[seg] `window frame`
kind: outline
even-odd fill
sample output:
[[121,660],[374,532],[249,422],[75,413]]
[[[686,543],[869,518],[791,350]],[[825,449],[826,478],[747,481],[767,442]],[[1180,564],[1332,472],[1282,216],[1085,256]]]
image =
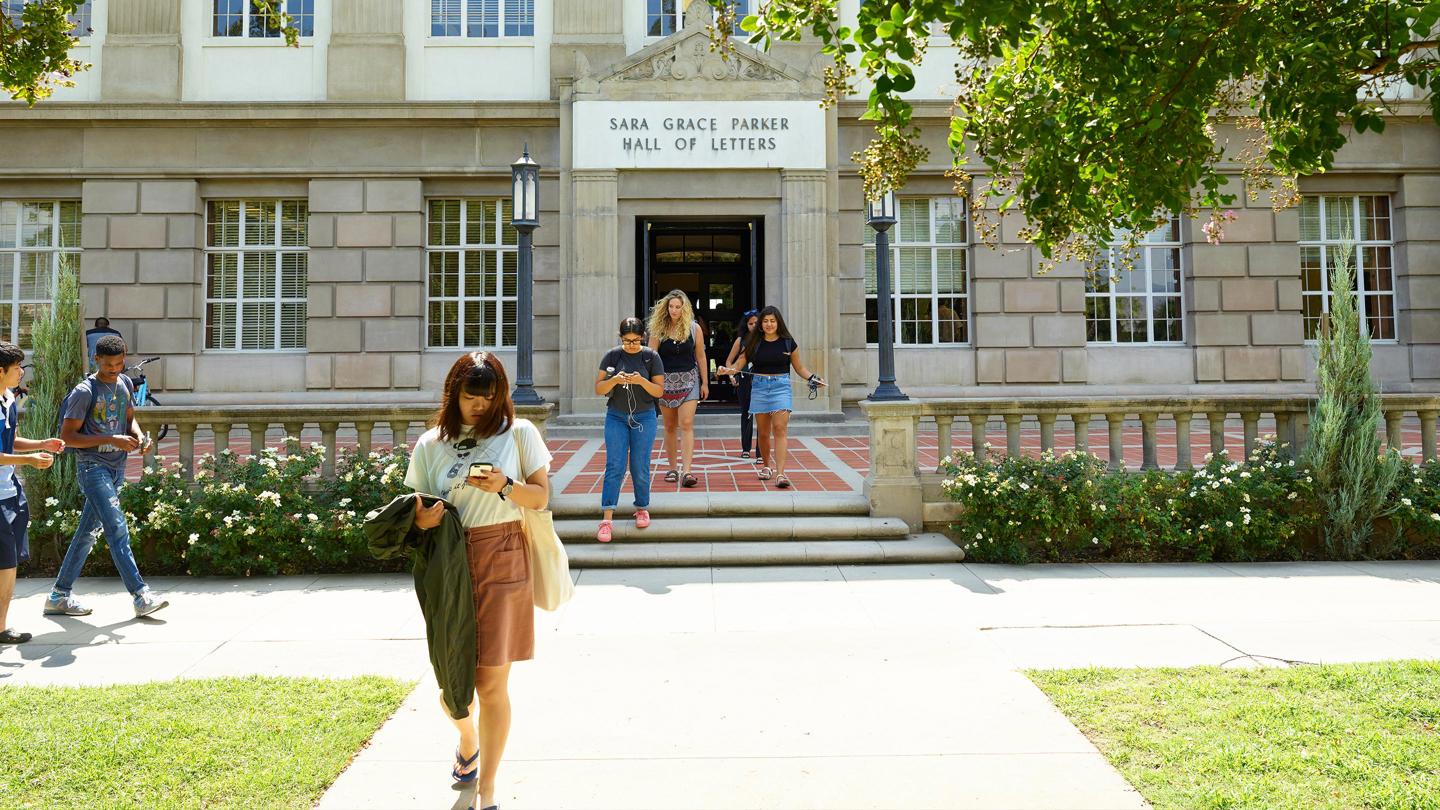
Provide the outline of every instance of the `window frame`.
[[[81,236],[83,213],[80,199],[0,199],[0,212],[5,203],[15,204],[16,218],[12,223],[16,229],[14,246],[0,243],[0,254],[14,257],[8,277],[0,278],[0,285],[5,285],[8,289],[0,299],[0,305],[10,306],[10,316],[8,322],[1,324],[3,339],[13,343],[28,353],[35,348],[20,339],[20,307],[27,305],[44,305],[53,313],[55,292],[58,286],[61,256],[75,256],[77,279],[80,270],[78,262],[83,250]],[[20,277],[23,255],[47,254],[51,257],[47,299],[20,296]],[[50,206],[51,226],[50,244],[43,246],[23,246],[24,213],[26,206],[46,205]],[[73,205],[76,214],[74,246],[69,247],[61,245],[64,222],[61,212],[64,205]]]
[[[1144,251],[1143,271],[1145,275],[1142,293],[1118,292],[1119,280],[1115,266],[1115,253],[1124,246],[1118,239],[1107,246],[1105,268],[1108,273],[1106,291],[1095,291],[1091,289],[1092,280],[1087,274],[1085,294],[1086,345],[1100,347],[1182,347],[1187,345],[1186,312],[1186,276],[1184,223],[1178,215],[1171,217],[1170,223],[1147,234],[1135,245],[1135,250]],[[1146,340],[1125,342],[1118,339],[1120,333],[1118,303],[1120,299],[1142,299],[1144,303]],[[1154,304],[1157,299],[1178,299],[1180,338],[1176,340],[1156,340],[1154,336],[1155,325]],[[1157,270],[1150,261],[1151,249],[1172,250],[1176,258],[1176,268],[1158,268],[1164,272],[1178,272],[1178,289],[1175,293],[1155,291],[1154,274]],[[1089,301],[1099,299],[1108,301],[1110,340],[1091,339]],[[1149,236],[1163,228],[1172,228],[1176,239],[1151,241]],[[1142,266],[1138,263],[1128,271],[1132,274],[1142,271]]]
[[[646,0],[644,19],[644,38],[648,41],[657,41],[673,35],[681,31],[684,23],[684,11],[681,5],[681,0],[674,0],[675,10],[670,13],[672,17],[671,23],[672,27],[669,33],[651,34],[652,20],[661,22],[663,31],[663,23],[667,13],[664,9],[665,0]],[[651,12],[651,2],[659,3],[661,11]]]
[[[1301,252],[1300,266],[1302,337],[1306,327],[1305,303],[1308,299],[1319,298],[1321,302],[1321,316],[1316,330],[1328,320],[1331,301],[1328,255],[1330,248],[1343,244],[1343,240],[1327,238],[1326,198],[1338,198],[1348,199],[1351,207],[1349,223],[1358,237],[1363,216],[1360,203],[1363,198],[1385,199],[1387,228],[1390,238],[1385,240],[1355,238],[1350,240],[1354,247],[1355,277],[1355,291],[1359,316],[1365,324],[1372,343],[1387,345],[1399,345],[1400,314],[1396,289],[1397,285],[1393,195],[1386,193],[1316,193],[1303,195],[1304,198],[1316,198],[1318,203],[1319,238],[1315,240],[1297,239],[1297,246]],[[1368,290],[1366,286],[1365,248],[1383,248],[1389,249],[1389,263],[1390,289],[1378,291]],[[1366,298],[1389,298],[1393,337],[1385,338],[1374,338],[1367,313]],[[1313,291],[1307,289],[1304,268],[1304,252],[1306,248],[1319,248],[1321,290]],[[1306,345],[1317,345],[1320,337],[1303,337]]]
[[535,5],[536,0],[513,0],[520,4],[520,16],[523,21],[528,17],[530,33],[506,34],[506,28],[510,16],[507,6],[512,0],[495,0],[498,17],[496,24],[497,33],[493,36],[471,34],[470,17],[472,0],[454,0],[458,5],[459,17],[458,22],[459,34],[436,34],[436,0],[431,0],[428,28],[426,39],[429,44],[463,45],[518,43],[533,43],[537,21]]
[[[518,232],[511,226],[510,197],[432,197],[426,200],[425,248],[424,351],[504,351],[518,349],[519,255]],[[435,295],[432,291],[432,255],[451,254],[457,256],[456,295]],[[456,243],[435,244],[431,238],[434,232],[433,205],[459,202]],[[450,344],[432,343],[432,303],[456,303],[455,342]],[[495,242],[469,241],[470,206],[495,204]],[[493,304],[498,315],[494,324],[495,344],[484,344],[487,321],[476,319],[476,331],[480,342],[473,345],[466,344],[466,314],[470,307],[478,307],[483,316],[486,304]],[[494,296],[484,293],[484,253],[496,254],[497,281]],[[467,295],[468,255],[476,256],[481,266],[474,271],[480,275],[479,295]],[[506,255],[513,264],[515,281],[514,294],[505,295]],[[509,325],[513,342],[507,344],[504,339],[507,325],[504,318],[508,308],[515,318]]]
[[[971,222],[968,200],[954,195],[907,195],[896,199],[897,221],[889,230],[890,265],[892,286],[892,322],[895,349],[945,349],[973,347],[972,278],[973,243],[970,230]],[[930,249],[930,293],[901,293],[900,252],[901,248]],[[926,343],[904,342],[901,315],[903,302],[910,300],[929,300],[932,341]],[[925,242],[902,242],[899,237],[902,225],[898,216],[904,200],[922,199],[927,201],[929,241]],[[936,202],[940,200],[952,201],[960,206],[960,228],[963,238],[961,242],[940,242],[936,240]],[[957,250],[963,258],[962,292],[939,292],[938,255],[939,250]],[[941,299],[962,299],[963,309],[961,321],[965,337],[963,341],[940,342],[940,303]],[[875,231],[868,223],[864,223],[865,235],[862,241],[862,289],[875,274],[874,251]],[[864,312],[866,348],[879,348],[877,322],[877,342],[870,342],[868,312]],[[875,299],[878,318],[878,279],[876,293],[863,293],[867,310],[870,299]]]
[[[75,13],[66,16],[74,25],[70,33],[72,37],[82,39],[89,38],[93,32],[93,0],[84,0]],[[0,4],[0,14],[7,16],[18,15],[24,6],[37,0],[2,0]]]
[[[275,28],[276,34],[253,35],[251,31],[254,24],[252,17],[258,17],[253,2],[249,0],[239,0],[243,4],[239,16],[241,22],[240,33],[235,35],[216,33],[216,22],[218,11],[215,0],[209,0],[207,33],[205,38],[212,43],[261,44],[276,42],[283,46],[285,41],[282,28]],[[283,5],[283,11],[301,24],[299,38],[302,44],[308,44],[315,39],[316,18],[320,13],[320,0],[275,0]],[[309,20],[309,33],[305,32],[303,25],[304,20]],[[300,11],[291,11],[292,4],[301,5]],[[310,11],[305,13],[303,4],[309,2]],[[229,17],[235,15],[227,11],[224,16]]]
[[[303,354],[308,352],[308,323],[301,346],[282,346],[285,304],[302,304],[305,318],[308,322],[308,239],[309,211],[307,198],[274,197],[270,198],[218,198],[206,200],[204,262],[203,274],[201,279],[203,302],[201,321],[202,335],[202,352],[208,354]],[[275,306],[273,346],[258,348],[244,346],[244,305],[248,302],[269,302]],[[274,255],[274,295],[268,298],[248,298],[244,296],[246,263],[244,256],[251,253]],[[211,245],[212,206],[231,202],[239,203],[237,245]],[[210,283],[211,255],[232,254],[236,256],[235,297],[212,297]],[[266,243],[247,242],[246,221],[246,207],[258,204],[273,206],[274,226],[273,241]],[[211,306],[216,304],[231,304],[235,306],[234,346],[211,346]],[[294,254],[304,258],[304,296],[284,296],[283,254]],[[302,206],[305,237],[303,245],[283,245],[284,207],[286,203],[298,203]]]

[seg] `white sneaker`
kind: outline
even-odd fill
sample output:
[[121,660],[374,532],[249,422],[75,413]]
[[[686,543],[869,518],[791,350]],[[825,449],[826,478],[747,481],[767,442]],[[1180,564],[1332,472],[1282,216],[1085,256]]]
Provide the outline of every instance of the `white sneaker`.
[[169,601],[164,599],[147,587],[140,592],[134,599],[134,609],[136,618],[148,616],[169,605]]
[[93,613],[92,609],[85,607],[69,594],[57,598],[53,595],[46,600],[43,610],[44,615],[86,616]]

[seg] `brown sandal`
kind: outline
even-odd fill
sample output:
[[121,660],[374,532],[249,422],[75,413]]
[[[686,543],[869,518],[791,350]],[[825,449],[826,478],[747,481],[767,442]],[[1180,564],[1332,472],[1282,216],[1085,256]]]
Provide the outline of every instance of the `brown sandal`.
[[791,487],[791,483],[785,474],[779,474],[776,478],[776,483],[779,488],[785,489]]
[[689,472],[687,472],[681,475],[681,486],[688,488],[694,487],[698,484],[698,480],[694,475]]
[[757,478],[762,481],[766,481],[770,480],[772,474],[770,468],[762,466],[757,474]]
[[677,470],[672,469],[666,472],[664,476],[664,481],[669,482],[675,482],[678,480],[679,474]]

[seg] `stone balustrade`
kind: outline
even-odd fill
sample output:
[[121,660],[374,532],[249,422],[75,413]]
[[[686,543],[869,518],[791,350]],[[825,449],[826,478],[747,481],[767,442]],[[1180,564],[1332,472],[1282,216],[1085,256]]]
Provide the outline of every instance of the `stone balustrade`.
[[[952,454],[955,421],[962,418],[971,429],[970,453],[984,454],[994,427],[997,441],[1003,433],[1006,455],[1020,455],[1023,424],[1038,426],[1041,451],[1056,449],[1056,426],[1072,431],[1074,449],[1101,454],[1090,447],[1090,428],[1097,420],[1107,426],[1109,467],[1125,470],[1124,432],[1127,421],[1139,423],[1142,442],[1142,469],[1158,469],[1160,426],[1174,425],[1175,470],[1192,469],[1192,428],[1197,417],[1203,417],[1212,453],[1224,450],[1227,425],[1237,420],[1243,431],[1244,451],[1247,457],[1258,442],[1260,422],[1267,417],[1273,420],[1275,434],[1293,455],[1304,451],[1315,396],[1278,397],[1215,396],[1203,397],[978,399],[952,398],[860,403],[870,425],[870,469],[866,483],[872,515],[900,517],[917,529],[923,522],[926,487],[922,479],[933,472],[921,466],[918,440],[922,430],[932,424],[938,441],[938,459]],[[1436,459],[1436,418],[1440,411],[1440,394],[1389,394],[1382,397],[1388,446],[1401,448],[1403,419],[1413,414],[1419,419],[1423,460]]]
[[[196,459],[195,436],[204,427],[212,437],[216,454],[225,450],[255,454],[265,449],[267,435],[275,426],[282,428],[286,437],[300,437],[307,428],[318,428],[320,442],[325,448],[322,477],[334,477],[337,457],[337,438],[342,430],[354,433],[358,452],[367,453],[371,450],[373,434],[377,425],[388,429],[393,445],[405,445],[425,429],[424,424],[435,412],[434,405],[249,405],[227,406],[153,406],[136,409],[136,417],[143,429],[154,435],[162,425],[170,425],[170,436],[178,437],[178,462],[186,479],[193,479]],[[552,403],[536,406],[516,406],[517,417],[532,420],[544,434],[546,423],[556,408]],[[238,426],[245,428],[249,436],[249,448],[232,447],[232,434]],[[147,467],[154,463],[157,447],[153,443],[144,460]]]

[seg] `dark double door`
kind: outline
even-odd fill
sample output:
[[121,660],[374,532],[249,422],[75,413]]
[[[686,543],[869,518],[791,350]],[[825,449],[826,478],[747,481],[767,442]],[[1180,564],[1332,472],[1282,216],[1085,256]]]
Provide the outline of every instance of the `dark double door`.
[[737,336],[741,314],[750,309],[758,309],[763,279],[760,264],[761,248],[760,219],[723,220],[674,220],[650,219],[637,222],[642,249],[637,276],[637,311],[646,318],[655,302],[674,288],[686,292],[705,333],[706,354],[710,372],[710,397],[701,404],[708,409],[733,407],[738,397],[729,377],[715,375],[715,367],[724,364]]

